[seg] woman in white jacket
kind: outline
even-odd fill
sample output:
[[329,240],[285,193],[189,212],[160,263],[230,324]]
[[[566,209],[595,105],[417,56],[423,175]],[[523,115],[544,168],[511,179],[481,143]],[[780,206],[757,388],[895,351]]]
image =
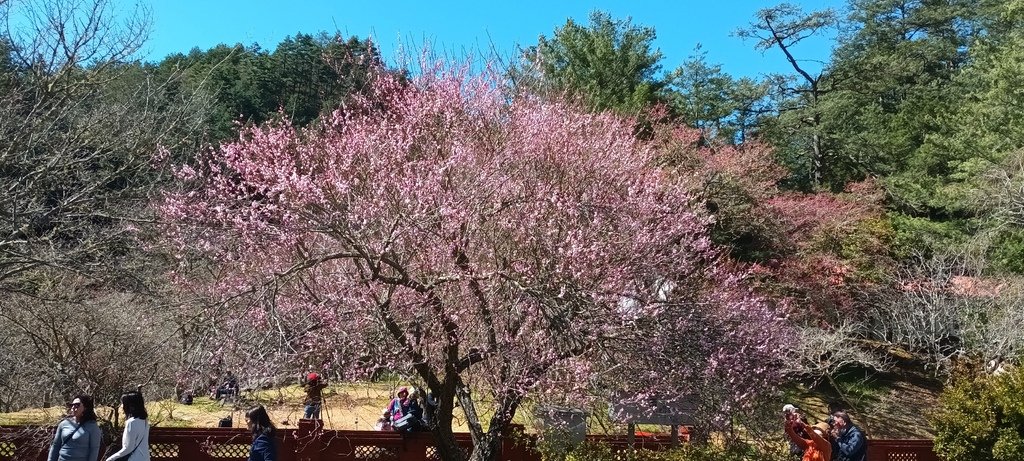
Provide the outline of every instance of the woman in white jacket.
[[149,440],[149,428],[147,420],[148,415],[145,408],[142,393],[134,391],[128,391],[121,396],[121,403],[126,419],[122,440],[121,449],[108,457],[105,461],[150,461]]

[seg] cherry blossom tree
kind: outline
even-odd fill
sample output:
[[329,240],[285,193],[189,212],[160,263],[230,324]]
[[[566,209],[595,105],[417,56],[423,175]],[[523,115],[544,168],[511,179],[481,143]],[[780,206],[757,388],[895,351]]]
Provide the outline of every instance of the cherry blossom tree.
[[456,401],[470,427],[474,444],[473,459],[494,459],[513,417],[525,401],[573,400],[615,391],[714,389],[722,408],[738,408],[772,386],[783,328],[771,305],[749,292],[708,237],[709,222],[686,177],[658,168],[656,147],[632,137],[633,122],[610,114],[592,114],[561,102],[508,94],[494,73],[476,74],[440,66],[424,69],[408,82],[380,74],[367,97],[326,117],[319,126],[297,130],[286,122],[245,130],[238,142],[225,144],[178,170],[182,188],[166,194],[160,206],[168,239],[177,247],[181,270],[175,275],[184,285],[216,300],[225,323],[257,325],[265,334],[228,347],[260,348],[260,362],[275,367],[308,355],[326,356],[348,376],[363,376],[382,368],[413,373],[439,401],[432,428],[443,460],[463,459],[451,434]]

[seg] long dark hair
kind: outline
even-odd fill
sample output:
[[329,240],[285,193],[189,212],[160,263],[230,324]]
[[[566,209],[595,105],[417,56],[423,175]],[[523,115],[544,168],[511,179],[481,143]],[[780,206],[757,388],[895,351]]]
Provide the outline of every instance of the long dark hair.
[[275,432],[275,428],[271,421],[266,409],[260,404],[249,409],[246,413],[247,424],[254,437],[257,437],[261,435],[268,435],[273,436]]
[[148,413],[145,408],[144,399],[141,393],[137,391],[128,391],[121,395],[121,402],[126,418],[131,417],[144,420],[148,418]]
[[84,408],[81,420],[77,423],[82,424],[89,421],[97,421],[97,416],[94,409],[94,401],[92,397],[88,395],[77,395],[71,400],[78,399]]

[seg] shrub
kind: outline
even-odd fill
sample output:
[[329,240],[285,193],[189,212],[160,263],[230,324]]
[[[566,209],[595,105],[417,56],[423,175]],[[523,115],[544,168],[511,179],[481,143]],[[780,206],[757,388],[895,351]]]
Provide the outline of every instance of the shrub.
[[639,449],[631,452],[619,451],[607,445],[598,443],[585,443],[578,446],[563,457],[544,454],[545,461],[561,460],[572,461],[750,461],[788,461],[789,457],[782,444],[778,444],[778,449],[766,448],[759,448],[748,445],[735,444],[725,447],[714,444],[687,444],[676,449],[657,451]]
[[1008,373],[992,376],[961,380],[943,391],[938,410],[930,417],[936,430],[935,452],[946,461],[1014,461],[1024,459],[1024,402],[1019,397],[1024,394],[1024,373],[1019,369],[1014,369]]

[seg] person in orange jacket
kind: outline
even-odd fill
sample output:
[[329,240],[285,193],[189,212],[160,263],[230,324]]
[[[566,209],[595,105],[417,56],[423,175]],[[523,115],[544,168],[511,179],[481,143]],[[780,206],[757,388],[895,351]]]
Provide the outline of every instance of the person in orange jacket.
[[[801,421],[795,417],[787,417],[785,424],[785,432],[796,445],[804,450],[802,461],[831,461],[832,449],[831,443],[828,438],[830,433],[828,423],[820,422],[814,425],[809,425]],[[808,438],[801,437],[796,431],[801,428]]]

